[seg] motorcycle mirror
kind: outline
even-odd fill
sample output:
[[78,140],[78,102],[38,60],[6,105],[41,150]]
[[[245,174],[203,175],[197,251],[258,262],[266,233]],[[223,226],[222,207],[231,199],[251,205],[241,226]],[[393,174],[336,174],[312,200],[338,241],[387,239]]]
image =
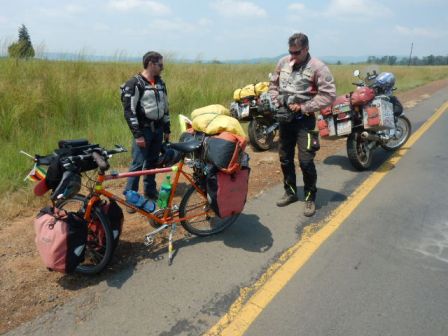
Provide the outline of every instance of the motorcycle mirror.
[[359,77],[360,73],[361,72],[357,69],[355,70],[354,70],[353,74],[355,77]]

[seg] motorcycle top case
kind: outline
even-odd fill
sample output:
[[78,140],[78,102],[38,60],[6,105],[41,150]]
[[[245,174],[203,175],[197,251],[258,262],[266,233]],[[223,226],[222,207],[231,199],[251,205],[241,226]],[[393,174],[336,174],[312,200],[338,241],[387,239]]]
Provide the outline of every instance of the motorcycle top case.
[[386,96],[378,96],[369,104],[363,107],[363,124],[365,129],[377,131],[387,129],[391,129],[395,128],[394,116],[393,109],[393,105]]
[[35,239],[36,246],[43,262],[49,270],[65,273],[70,273],[74,271],[79,264],[84,260],[87,237],[87,225],[86,221],[75,213],[68,212],[51,207],[44,207],[39,213],[34,221]]
[[347,95],[343,95],[336,98],[332,105],[332,112],[333,114],[346,113],[351,111],[350,97]]

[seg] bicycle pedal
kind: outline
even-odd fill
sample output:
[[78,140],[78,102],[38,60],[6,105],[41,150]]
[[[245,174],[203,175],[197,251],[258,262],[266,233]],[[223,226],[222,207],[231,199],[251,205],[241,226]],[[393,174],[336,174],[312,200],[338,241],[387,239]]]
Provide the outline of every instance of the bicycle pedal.
[[143,242],[146,247],[149,247],[153,245],[155,240],[154,241],[154,237],[149,235],[146,235],[144,239],[144,242]]

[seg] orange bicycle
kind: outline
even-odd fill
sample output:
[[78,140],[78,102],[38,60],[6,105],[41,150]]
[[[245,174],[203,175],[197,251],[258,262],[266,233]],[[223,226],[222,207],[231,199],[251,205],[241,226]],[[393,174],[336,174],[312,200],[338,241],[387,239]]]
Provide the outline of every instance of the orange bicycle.
[[[77,267],[76,271],[85,274],[95,274],[101,272],[111,260],[115,248],[114,237],[109,220],[104,211],[104,204],[112,200],[124,206],[132,209],[147,218],[154,229],[145,236],[144,241],[145,245],[150,246],[153,242],[156,234],[166,229],[170,229],[168,244],[168,261],[172,263],[173,253],[173,235],[179,222],[189,233],[199,236],[207,236],[221,232],[236,221],[238,214],[223,218],[218,217],[211,208],[207,199],[206,187],[206,164],[201,158],[202,141],[195,139],[187,142],[177,143],[171,143],[170,147],[181,153],[181,159],[175,166],[132,172],[119,173],[115,171],[105,174],[110,169],[108,159],[118,153],[126,152],[125,148],[117,145],[115,149],[106,150],[96,145],[86,146],[79,155],[59,155],[58,160],[64,171],[64,176],[62,180],[52,193],[51,198],[56,207],[75,211],[82,215],[88,224],[88,236],[85,261]],[[173,183],[166,207],[150,213],[130,203],[122,196],[118,196],[107,189],[107,181],[136,176],[162,174],[174,173]],[[179,206],[174,203],[174,198],[181,175],[185,178],[190,185],[182,196]],[[53,154],[45,157],[36,155],[34,159],[37,165],[48,165],[57,157]],[[87,195],[78,194],[80,188],[76,180],[81,173],[85,176],[84,185],[88,191]],[[89,176],[84,172],[94,170],[97,174],[96,178]],[[70,176],[75,177],[75,184],[71,180]]]

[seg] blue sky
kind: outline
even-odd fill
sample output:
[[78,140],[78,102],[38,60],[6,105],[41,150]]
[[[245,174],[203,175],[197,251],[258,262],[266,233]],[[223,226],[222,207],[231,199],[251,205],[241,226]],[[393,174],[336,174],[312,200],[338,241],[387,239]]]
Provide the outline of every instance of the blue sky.
[[284,1],[280,0],[259,1],[213,0],[208,1],[152,0],[79,0],[75,1],[55,0],[0,0],[0,52],[4,53],[7,45],[17,39],[18,25],[26,24],[36,50],[48,52],[71,52],[96,55],[142,56],[147,50],[157,50],[177,58],[209,60],[227,60],[277,56],[287,51],[287,39],[293,32],[304,32],[309,36],[311,53],[316,56],[409,55],[410,43],[414,43],[414,56],[448,55],[448,0],[397,0],[391,1],[347,0]]

